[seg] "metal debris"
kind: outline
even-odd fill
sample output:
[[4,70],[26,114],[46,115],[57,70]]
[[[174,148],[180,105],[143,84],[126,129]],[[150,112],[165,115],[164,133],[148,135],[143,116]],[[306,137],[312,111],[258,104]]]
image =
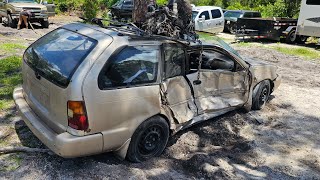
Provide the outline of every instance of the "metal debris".
[[151,35],[155,34],[156,35],[161,35],[178,39],[180,39],[196,41],[199,38],[195,32],[194,23],[192,20],[192,8],[190,4],[187,0],[175,0],[175,6],[170,4],[170,2],[168,6],[161,7],[148,13],[146,22],[143,23],[142,28],[144,30]]

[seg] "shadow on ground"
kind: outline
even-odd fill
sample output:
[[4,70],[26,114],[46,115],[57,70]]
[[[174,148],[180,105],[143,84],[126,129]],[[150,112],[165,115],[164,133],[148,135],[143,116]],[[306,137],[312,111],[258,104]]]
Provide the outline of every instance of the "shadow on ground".
[[[240,131],[248,125],[259,126],[269,126],[275,129],[268,132],[259,132],[263,134],[275,133],[279,130],[283,131],[293,129],[285,123],[277,126],[273,123],[268,123],[260,125],[256,120],[248,114],[242,111],[234,111],[222,116],[196,125],[180,132],[170,138],[166,149],[162,156],[157,158],[153,158],[143,163],[137,164],[121,160],[112,153],[108,153],[87,157],[71,159],[65,159],[55,155],[38,154],[24,161],[33,161],[32,168],[42,173],[43,177],[50,178],[58,177],[59,178],[84,178],[83,174],[86,174],[86,178],[99,178],[103,177],[116,178],[128,178],[132,177],[157,179],[170,178],[199,178],[203,177],[208,178],[285,178],[291,179],[296,177],[282,169],[277,169],[264,165],[265,159],[260,157],[254,149],[262,147],[254,140],[249,140],[241,136]],[[276,141],[266,142],[268,147],[263,149],[263,153],[271,155],[279,151],[276,145],[297,146],[303,146],[306,144],[313,144],[315,148],[319,148],[319,144],[315,144],[314,139],[310,139],[310,134],[298,130],[293,132],[301,138],[295,140],[289,139],[280,135],[273,135],[278,137]],[[24,146],[42,148],[46,148],[31,132],[22,120],[15,123],[15,128],[21,142]],[[15,177],[26,178],[26,167],[31,165],[24,165],[15,172]],[[315,171],[319,171],[319,167],[312,163],[312,158],[300,160]],[[313,117],[308,117],[308,119],[313,119],[308,126],[319,124],[320,119]],[[293,119],[300,115],[289,117],[274,117],[284,119]],[[289,108],[292,106],[288,104],[276,108]],[[278,162],[277,166],[281,167],[282,162]],[[300,121],[299,118],[294,121]],[[42,168],[45,166],[51,168]]]

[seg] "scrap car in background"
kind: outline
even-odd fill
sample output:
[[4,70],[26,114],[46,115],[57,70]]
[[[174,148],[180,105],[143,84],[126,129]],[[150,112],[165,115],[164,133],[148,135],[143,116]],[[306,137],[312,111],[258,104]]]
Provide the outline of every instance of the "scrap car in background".
[[92,155],[110,151],[114,151],[120,156],[135,162],[139,162],[161,154],[166,146],[169,136],[196,123],[207,120],[238,108],[253,109],[257,110],[263,108],[267,102],[270,95],[280,85],[280,77],[275,66],[256,60],[241,57],[236,51],[220,39],[216,39],[214,44],[202,45],[198,43],[191,43],[160,36],[145,36],[127,27],[100,27],[86,24],[74,23],[59,28],[47,34],[28,47],[23,56],[22,72],[23,76],[23,86],[15,89],[13,95],[18,110],[22,118],[33,133],[47,146],[58,155],[67,158]]
[[29,20],[31,22],[37,22],[41,24],[43,28],[48,28],[49,26],[49,22],[48,18],[52,16],[55,16],[55,5],[53,4],[48,4],[47,1],[43,1],[41,0],[39,4],[36,0],[1,0],[0,3],[0,23],[4,20],[5,23],[10,27],[14,28],[17,26],[19,19],[20,12],[24,10],[29,10],[35,16],[30,17]]
[[119,19],[123,19],[121,18],[127,19],[131,19],[132,17],[133,10],[134,6],[134,1],[132,0],[120,0],[114,4],[110,9],[111,16],[114,18]]

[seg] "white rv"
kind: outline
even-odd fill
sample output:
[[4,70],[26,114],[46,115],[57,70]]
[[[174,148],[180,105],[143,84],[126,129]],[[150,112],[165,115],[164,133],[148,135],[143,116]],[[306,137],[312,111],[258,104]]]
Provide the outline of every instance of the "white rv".
[[192,10],[192,17],[195,23],[195,30],[198,31],[207,32],[216,34],[222,32],[223,32],[224,26],[224,15],[222,10],[220,7],[210,6],[197,6],[199,7],[194,7]]
[[307,36],[320,37],[320,0],[302,0],[302,2],[300,12],[297,29],[297,33],[298,35]]

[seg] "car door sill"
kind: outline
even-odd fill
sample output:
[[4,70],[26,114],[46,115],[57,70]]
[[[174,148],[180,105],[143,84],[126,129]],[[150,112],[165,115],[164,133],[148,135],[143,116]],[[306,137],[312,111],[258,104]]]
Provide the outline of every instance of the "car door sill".
[[176,133],[180,131],[190,127],[195,124],[208,120],[213,119],[211,118],[217,117],[226,113],[234,110],[238,108],[239,107],[228,107],[214,112],[201,114],[186,122],[177,127],[174,133]]

